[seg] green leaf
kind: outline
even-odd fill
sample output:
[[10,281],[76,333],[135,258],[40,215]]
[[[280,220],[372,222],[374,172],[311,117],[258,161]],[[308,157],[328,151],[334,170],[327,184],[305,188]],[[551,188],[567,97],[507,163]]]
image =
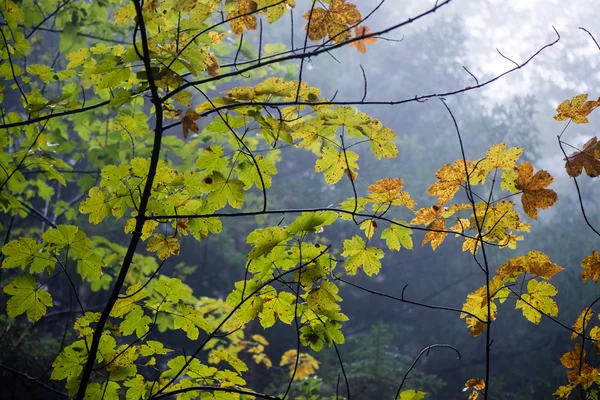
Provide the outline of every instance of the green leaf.
[[337,220],[338,214],[333,211],[320,211],[316,212],[307,212],[303,213],[292,222],[287,228],[288,232],[290,236],[300,233],[316,233],[324,226],[330,225]]
[[276,293],[274,289],[271,288],[271,293],[262,296],[263,306],[262,310],[259,314],[259,319],[263,328],[268,328],[274,325],[278,317],[283,322],[290,325],[294,318],[294,315],[296,298],[293,294],[286,292],[282,292]]
[[401,392],[397,398],[397,400],[420,400],[424,398],[426,394],[425,392],[417,391],[410,389],[412,390],[406,390]]
[[324,179],[328,184],[332,185],[340,181],[345,171],[348,171],[348,167],[350,167],[350,172],[345,172],[352,175],[353,180],[356,174],[355,171],[359,169],[357,162],[359,156],[355,152],[347,150],[345,152],[331,147],[326,147],[322,149],[321,159],[317,160],[315,164],[315,172],[324,172]]
[[126,335],[130,335],[135,331],[138,338],[143,337],[149,330],[149,326],[152,322],[152,320],[149,316],[145,315],[143,310],[140,306],[135,306],[132,311],[128,313],[126,317],[121,323],[119,327],[122,334]]
[[101,279],[102,275],[102,269],[103,263],[102,259],[91,250],[86,253],[80,256],[77,265],[77,271],[80,275],[82,279],[86,279],[91,282]]
[[254,246],[247,256],[248,260],[252,260],[269,253],[277,246],[287,243],[289,236],[287,229],[280,227],[270,227],[263,229],[256,229],[248,235],[246,242]]
[[129,378],[124,382],[124,386],[129,388],[126,393],[126,400],[138,400],[141,398],[145,397],[146,393],[146,382],[143,376],[138,374],[133,378]]
[[7,303],[7,312],[10,317],[15,317],[26,312],[29,320],[34,323],[41,319],[42,316],[46,314],[47,307],[52,307],[52,297],[47,291],[42,289],[37,286],[35,278],[31,274],[27,273],[25,275],[15,277],[11,283],[4,288],[4,292],[12,296]]
[[384,252],[380,249],[366,246],[363,240],[360,236],[353,236],[352,240],[344,240],[342,256],[350,257],[346,261],[345,271],[350,275],[355,275],[358,269],[362,267],[365,273],[369,276],[371,276],[378,273],[381,267],[380,259],[384,257]]
[[139,347],[139,351],[140,355],[144,356],[159,355],[163,355],[173,351],[164,347],[163,343],[157,341],[149,340],[146,343]]
[[[393,224],[381,232],[381,238],[386,240],[386,244],[390,250],[395,251],[399,251],[401,247],[411,250],[413,247],[412,237],[411,239],[412,229]],[[393,221],[401,224],[408,225],[407,221],[397,221],[394,219]]]
[[211,333],[211,327],[207,320],[204,317],[203,313],[198,309],[192,306],[186,305],[180,302],[177,306],[178,314],[174,315],[174,329],[181,329],[186,333],[188,338],[195,341],[199,335],[198,327],[207,333]]
[[93,224],[99,224],[106,217],[111,215],[111,207],[107,200],[107,193],[98,187],[96,186],[90,189],[88,193],[88,198],[80,204],[79,211],[83,214],[89,214],[89,222]]
[[215,172],[224,173],[227,169],[228,163],[228,159],[223,156],[223,147],[219,145],[212,145],[202,151],[196,163],[196,165],[199,169],[208,174],[211,174]]
[[[228,202],[231,207],[237,209],[241,209],[244,201],[244,184],[242,181],[235,179],[228,179],[218,172],[214,172],[211,177],[204,180],[210,185],[210,192],[207,198],[208,202],[212,204],[215,209],[220,209],[225,207]],[[210,178],[210,184],[206,181]]]
[[51,376],[51,380],[60,380],[78,378],[82,371],[87,358],[85,351],[84,342],[82,341],[77,341],[63,350],[54,361],[52,365],[54,367]]
[[40,250],[45,246],[39,244],[34,240],[30,238],[19,238],[8,243],[2,247],[2,253],[6,256],[1,267],[6,269],[19,267],[24,270],[39,254]]
[[54,245],[55,248],[60,249],[66,246],[70,245],[76,241],[76,235],[79,230],[78,226],[68,225],[60,225],[55,228],[47,230],[42,236],[43,240],[50,244]]
[[227,352],[228,351],[221,349],[212,351],[212,356],[218,359],[226,362],[232,367],[239,373],[249,370],[247,366],[243,361]]

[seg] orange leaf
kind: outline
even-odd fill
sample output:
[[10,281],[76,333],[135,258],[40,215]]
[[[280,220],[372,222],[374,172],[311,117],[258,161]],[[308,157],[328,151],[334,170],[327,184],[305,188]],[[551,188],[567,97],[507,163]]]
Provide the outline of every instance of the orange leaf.
[[368,202],[388,203],[394,206],[405,206],[413,210],[416,204],[407,192],[402,191],[403,185],[403,179],[399,178],[390,179],[386,178],[377,181],[376,183],[369,186],[368,188],[371,193],[366,198]]
[[[350,47],[356,47],[358,51],[362,53],[366,53],[366,44],[371,44],[376,42],[377,38],[373,37],[369,37],[359,40],[353,41],[350,45]],[[371,33],[370,29],[366,25],[361,27],[355,27],[354,29],[355,33],[355,37],[362,37],[367,35]]]
[[568,174],[572,177],[576,177],[580,175],[583,169],[585,169],[586,173],[589,177],[596,177],[600,175],[600,160],[597,159],[600,157],[600,148],[598,145],[597,138],[593,137],[583,146],[583,150],[578,152],[572,153],[568,158],[565,167]]

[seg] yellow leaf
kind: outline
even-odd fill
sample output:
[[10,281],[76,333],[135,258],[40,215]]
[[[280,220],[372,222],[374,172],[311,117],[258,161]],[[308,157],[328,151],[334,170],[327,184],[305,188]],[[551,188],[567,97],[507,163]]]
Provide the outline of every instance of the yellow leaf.
[[230,22],[232,30],[235,34],[240,35],[246,30],[256,30],[257,24],[257,17],[251,13],[256,12],[257,4],[254,0],[237,0],[237,9],[229,13],[227,17]]
[[319,368],[319,364],[317,360],[309,354],[301,352],[297,358],[297,350],[288,350],[283,354],[280,362],[280,366],[289,365],[289,376],[294,375],[294,380],[302,380],[316,373]]
[[600,101],[586,101],[588,96],[587,94],[579,94],[570,100],[566,100],[557,107],[557,113],[554,117],[555,120],[559,121],[571,119],[575,123],[581,124],[582,123],[589,123],[587,116],[596,108],[600,105]]
[[473,182],[484,182],[488,174],[496,169],[509,170],[513,170],[517,161],[523,152],[523,149],[518,147],[514,147],[507,149],[505,143],[499,143],[489,148],[486,153],[486,158],[477,164],[477,168],[473,175]]
[[424,245],[429,242],[430,242],[432,249],[435,250],[443,242],[447,235],[447,232],[436,232],[441,230],[445,230],[445,222],[444,218],[440,218],[429,225],[428,228],[434,230],[438,231],[430,231],[426,233],[422,242],[422,245]]
[[478,379],[470,379],[466,381],[465,386],[467,388],[472,388],[479,391],[483,390],[486,386],[484,380],[480,378],[476,378]]
[[303,17],[309,22],[305,28],[308,32],[309,39],[313,41],[318,41],[323,39],[327,36],[335,43],[342,43],[348,40],[351,35],[348,25],[353,25],[358,23],[363,19],[355,4],[346,3],[346,0],[331,0],[328,9],[320,8],[315,8],[306,12]]
[[553,190],[544,188],[552,183],[553,177],[547,172],[541,169],[533,175],[533,167],[528,161],[514,168],[518,176],[515,182],[515,187],[523,192],[522,199],[523,207],[526,215],[536,220],[538,213],[537,208],[546,209],[554,205],[558,198],[557,194]]
[[[453,165],[450,164],[446,164],[437,171],[435,175],[439,180],[428,188],[427,193],[430,195],[439,197],[438,204],[443,204],[454,197],[460,188],[462,184],[466,182],[466,177],[465,164],[463,160],[456,160]],[[473,162],[467,161],[466,163],[469,174],[473,171]]]
[[525,317],[531,322],[537,325],[541,320],[542,315],[540,311],[550,316],[558,316],[558,307],[554,300],[550,297],[558,293],[557,289],[551,284],[547,282],[539,282],[536,280],[530,280],[527,286],[529,293],[521,295],[521,299],[517,300],[515,309],[521,309]]
[[[590,308],[585,308],[581,313],[575,322],[572,328],[576,331],[571,334],[571,339],[575,339],[579,334],[583,334],[585,330],[584,327],[589,327],[588,323],[594,313]],[[583,320],[585,316],[585,321]]]
[[165,236],[157,232],[148,242],[146,250],[150,252],[156,252],[159,259],[163,261],[171,255],[179,255],[180,251],[180,244],[178,238],[173,236],[169,237],[165,237]]

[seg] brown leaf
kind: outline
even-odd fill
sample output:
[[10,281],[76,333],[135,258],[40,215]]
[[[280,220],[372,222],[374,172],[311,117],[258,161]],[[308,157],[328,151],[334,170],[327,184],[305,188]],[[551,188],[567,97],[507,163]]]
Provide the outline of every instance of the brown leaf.
[[576,152],[569,155],[565,166],[567,173],[572,177],[576,177],[580,175],[584,168],[586,173],[589,177],[596,177],[600,175],[600,156],[600,148],[598,145],[597,138],[593,136],[583,147],[582,151]]
[[182,133],[184,138],[187,139],[190,130],[191,131],[197,134],[199,133],[199,128],[195,121],[199,119],[201,116],[192,109],[188,109],[185,114],[182,120]]

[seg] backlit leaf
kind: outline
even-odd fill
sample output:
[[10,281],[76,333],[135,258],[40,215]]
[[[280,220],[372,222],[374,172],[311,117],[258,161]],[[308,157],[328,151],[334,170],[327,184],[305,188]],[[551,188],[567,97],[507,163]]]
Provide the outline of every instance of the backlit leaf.
[[26,313],[29,320],[34,323],[41,319],[46,313],[47,307],[52,307],[53,302],[50,293],[38,286],[34,277],[31,274],[27,273],[22,276],[15,277],[11,283],[4,287],[4,292],[11,296],[7,303],[7,312],[10,317],[14,317]]
[[533,174],[533,167],[528,161],[515,167],[518,176],[515,182],[515,187],[523,192],[522,199],[524,211],[530,218],[537,219],[538,209],[546,209],[554,205],[558,198],[557,194],[553,190],[544,188],[553,182],[553,178],[547,171],[540,170]]
[[552,284],[542,281],[532,280],[527,284],[528,293],[520,295],[522,299],[517,300],[515,309],[521,309],[525,317],[532,323],[537,324],[541,321],[542,314],[537,310],[539,310],[550,316],[558,316],[558,307],[556,303],[551,297],[558,293],[557,289]]
[[378,273],[381,268],[381,260],[384,256],[383,250],[373,247],[366,247],[366,246],[362,238],[354,235],[352,239],[344,241],[342,256],[348,257],[345,264],[346,272],[350,275],[356,275],[358,268],[363,268],[363,271],[369,276],[371,276]]
[[146,250],[150,252],[156,252],[159,259],[164,260],[171,255],[179,255],[180,251],[180,247],[179,238],[172,236],[166,237],[158,232],[149,240],[147,245]]
[[596,137],[592,137],[589,141],[585,143],[582,150],[569,155],[566,163],[565,164],[565,168],[569,176],[574,177],[578,177],[585,168],[586,174],[590,177],[596,177],[600,175],[600,147]]
[[554,117],[555,120],[559,121],[571,119],[574,123],[582,124],[580,123],[589,123],[587,116],[596,108],[600,105],[600,101],[594,100],[586,101],[588,96],[587,94],[580,94],[569,100],[563,101],[557,108],[557,113]]
[[594,282],[597,283],[600,277],[600,256],[597,250],[593,250],[592,254],[584,259],[582,265],[583,270],[582,273],[582,281],[585,282],[590,278],[593,278]]
[[[378,39],[375,37],[370,37],[355,41],[351,42],[349,47],[355,47],[358,51],[362,53],[366,53],[366,45],[375,43]],[[354,28],[355,37],[362,37],[367,35],[371,33],[370,28],[364,25],[359,27],[358,26]]]
[[[409,228],[395,224],[390,224],[389,227],[382,231],[381,238],[386,240],[386,243],[389,249],[393,251],[399,251],[401,247],[411,250],[413,248],[413,244],[411,236],[412,230]],[[406,221],[396,221],[394,218],[394,221],[404,225],[408,225]]]

